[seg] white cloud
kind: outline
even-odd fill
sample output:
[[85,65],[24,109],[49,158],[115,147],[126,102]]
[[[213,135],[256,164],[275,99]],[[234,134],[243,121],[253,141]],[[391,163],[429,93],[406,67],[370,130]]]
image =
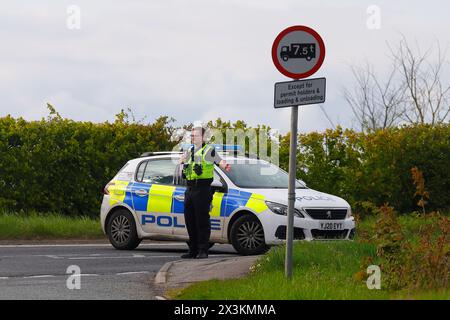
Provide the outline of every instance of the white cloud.
[[[285,132],[289,126],[289,110],[274,110],[272,106],[274,82],[287,80],[275,70],[270,57],[270,51],[273,39],[285,27],[296,24],[309,25],[317,30],[325,40],[327,53],[324,65],[316,76],[327,76],[327,99],[324,108],[335,123],[351,125],[351,113],[340,93],[343,86],[352,84],[352,78],[347,65],[367,60],[382,70],[387,63],[386,41],[396,42],[401,32],[427,47],[431,38],[446,41],[450,24],[443,14],[450,10],[448,2],[438,0],[436,5],[415,1],[376,1],[381,10],[381,30],[375,31],[366,29],[366,7],[374,3],[370,1],[316,1],[312,2],[288,1],[139,1],[61,1],[57,3],[49,1],[17,1],[4,4],[0,16],[0,36],[2,43],[0,54],[0,94],[3,102],[0,106],[0,116],[7,114],[35,119],[46,115],[45,102],[53,103],[62,115],[78,120],[111,121],[121,108],[131,107],[139,118],[146,116],[151,121],[162,114],[176,118],[180,124],[199,119],[207,120],[219,117],[225,120],[242,119],[251,124],[264,123]],[[301,131],[319,130],[331,126],[317,105],[300,108],[299,125]],[[67,30],[66,25],[66,6],[76,3],[81,9],[81,30]]]

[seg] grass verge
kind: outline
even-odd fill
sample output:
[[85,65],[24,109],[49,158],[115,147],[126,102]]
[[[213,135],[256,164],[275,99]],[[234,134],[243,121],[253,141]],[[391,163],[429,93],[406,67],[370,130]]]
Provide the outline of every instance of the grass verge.
[[44,214],[32,213],[28,214],[0,213],[0,240],[28,240],[51,239],[97,239],[104,238],[101,228],[99,219],[95,219],[87,217],[70,217],[52,213]]
[[[284,263],[285,247],[274,247],[267,254],[257,261],[252,271],[245,278],[229,280],[212,280],[204,282],[196,283],[182,290],[173,290],[168,293],[171,299],[262,299],[299,300],[308,299],[440,299],[450,299],[450,289],[438,291],[421,292],[401,291],[389,291],[383,288],[383,275],[381,275],[381,290],[369,290],[365,281],[354,275],[362,269],[362,261],[367,257],[373,257],[373,263],[378,264],[375,245],[367,241],[335,241],[319,242],[299,242],[295,243],[293,255],[294,267],[293,277],[290,281],[284,278]],[[413,216],[405,216],[400,218],[400,223],[404,228],[406,236],[416,242],[418,231],[422,225],[420,220]],[[360,224],[359,229],[361,233],[367,235],[374,226],[375,218],[369,218]]]
[[[398,221],[406,238],[414,241],[418,241],[418,236],[422,227],[423,228],[427,224],[433,223],[433,220],[425,220],[421,218],[414,214],[404,214],[398,216]],[[368,216],[358,222],[357,227],[357,237],[361,238],[365,238],[369,235],[374,233],[375,224],[377,219],[377,216]],[[445,215],[449,216],[449,213],[445,213]]]
[[228,280],[212,280],[194,284],[187,288],[180,291],[172,291],[168,293],[172,299],[193,299],[197,300],[208,299],[255,299],[296,300],[321,299],[450,299],[450,291],[434,292],[390,292],[386,290],[369,290],[364,281],[359,281],[354,278],[354,274],[359,270],[361,259],[366,256],[375,254],[375,246],[354,242],[301,242],[294,245],[294,270],[293,277],[290,281],[284,278],[284,247],[272,248],[269,253],[257,261],[254,271],[244,278]]
[[374,254],[375,248],[371,245],[352,242],[302,242],[294,244],[293,261],[294,268],[293,277],[290,281],[284,278],[284,247],[272,248],[267,255],[257,261],[254,270],[246,278],[221,281],[215,280],[195,284],[176,294],[172,298],[183,299],[279,299],[286,300],[293,299],[297,300],[308,299],[382,299],[387,298],[386,292],[368,290],[364,283],[358,282],[353,279],[353,274],[359,270],[360,261],[363,257]]

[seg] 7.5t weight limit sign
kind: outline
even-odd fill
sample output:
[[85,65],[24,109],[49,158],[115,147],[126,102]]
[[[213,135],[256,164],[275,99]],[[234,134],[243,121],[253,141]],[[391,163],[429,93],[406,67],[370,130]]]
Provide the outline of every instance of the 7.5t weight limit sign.
[[272,47],[272,59],[277,69],[284,75],[293,79],[300,79],[308,77],[314,74],[321,66],[325,57],[325,47],[324,42],[320,35],[314,30],[306,26],[292,26],[282,31],[276,38]]

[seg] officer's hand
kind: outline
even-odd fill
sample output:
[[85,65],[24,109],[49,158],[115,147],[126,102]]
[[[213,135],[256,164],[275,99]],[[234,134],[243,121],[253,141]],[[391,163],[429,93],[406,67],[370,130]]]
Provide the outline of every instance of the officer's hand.
[[219,165],[220,167],[228,172],[231,170],[231,165],[225,162],[227,161],[223,160],[221,161],[220,161]]

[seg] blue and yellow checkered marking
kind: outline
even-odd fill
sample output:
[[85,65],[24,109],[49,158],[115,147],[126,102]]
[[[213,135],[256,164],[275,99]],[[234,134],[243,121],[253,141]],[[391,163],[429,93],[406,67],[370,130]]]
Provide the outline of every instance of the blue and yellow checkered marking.
[[137,211],[146,211],[149,199],[148,193],[149,193],[151,185],[143,183],[137,183],[135,182],[131,187],[133,192],[137,190],[143,190],[147,192],[147,195],[143,196],[138,196],[134,194],[132,196],[133,200],[134,208]]
[[175,186],[170,186],[155,184],[151,184],[149,192],[149,197],[147,205],[147,212],[170,213],[172,208],[173,194],[175,190]]
[[176,188],[173,193],[172,200],[172,212],[176,214],[184,214],[184,201],[181,201],[175,198],[175,196],[182,195],[184,195],[186,189],[182,187],[176,187]]
[[110,199],[109,201],[110,205],[113,205],[117,203],[124,203],[132,207],[133,205],[132,201],[131,184],[129,181],[124,181],[116,180],[113,184],[108,187],[108,190],[110,195]]
[[[131,183],[127,181],[115,181],[115,184],[109,187],[110,195],[110,205],[120,202],[125,203],[137,211],[182,214],[184,213],[184,202],[177,199],[175,196],[180,195],[184,195],[186,187],[179,187],[155,184],[137,183],[139,182]],[[259,194],[244,191],[235,189],[229,189],[227,193],[216,192],[213,197],[211,209],[210,213],[211,217],[228,217],[239,208],[248,208],[252,210],[256,213],[260,213],[268,208],[264,201],[265,197]],[[133,193],[137,190],[144,190],[147,194],[143,196],[139,196]]]
[[244,191],[235,189],[229,189],[227,194],[223,198],[226,204],[222,206],[223,209],[220,216],[228,217],[238,209],[243,207],[248,208],[252,210],[256,213],[260,213],[268,208],[264,200],[266,198],[259,194]]

